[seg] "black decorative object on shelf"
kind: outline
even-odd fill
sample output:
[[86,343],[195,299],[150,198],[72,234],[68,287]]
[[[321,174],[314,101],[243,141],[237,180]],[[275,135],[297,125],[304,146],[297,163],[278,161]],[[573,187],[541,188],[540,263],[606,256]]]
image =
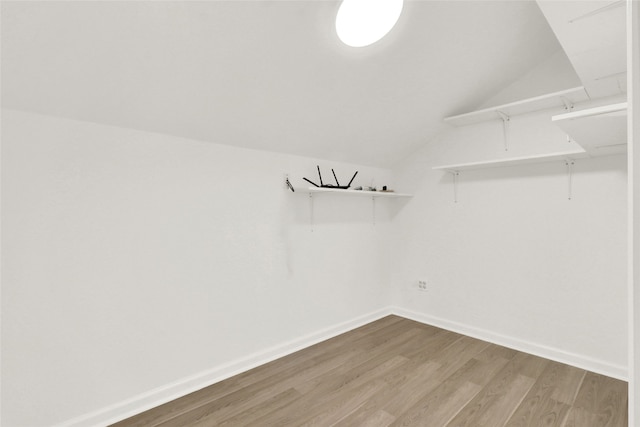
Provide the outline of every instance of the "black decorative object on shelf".
[[317,166],[318,173],[320,181],[320,185],[317,184],[310,180],[305,177],[303,177],[304,180],[310,183],[316,187],[325,188],[344,189],[348,189],[353,181],[355,177],[358,173],[358,171],[355,172],[353,176],[349,182],[346,186],[341,186],[333,169],[331,169],[335,180],[337,185],[329,184],[324,184],[322,179],[321,172],[319,166]]

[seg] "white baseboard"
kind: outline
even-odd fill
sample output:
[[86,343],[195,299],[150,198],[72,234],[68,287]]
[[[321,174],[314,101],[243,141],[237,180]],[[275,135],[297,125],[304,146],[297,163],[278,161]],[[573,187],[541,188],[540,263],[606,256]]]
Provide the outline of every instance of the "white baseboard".
[[628,381],[628,374],[626,366],[615,365],[599,360],[499,334],[486,330],[394,306],[385,308],[327,328],[264,350],[248,356],[157,388],[104,408],[58,424],[56,427],[85,427],[106,426],[122,420],[206,387],[233,376],[356,328],[391,314],[395,315],[503,346],[577,367],[622,380]]
[[576,367],[628,382],[628,371],[626,366],[617,365],[585,356],[542,345],[512,337],[499,334],[483,329],[459,323],[394,306],[390,308],[392,314],[419,322],[437,327],[499,345]]
[[321,330],[261,351],[248,356],[157,388],[101,409],[75,418],[56,425],[56,427],[85,427],[106,426],[153,408],[243,372],[300,350],[392,314],[388,307]]

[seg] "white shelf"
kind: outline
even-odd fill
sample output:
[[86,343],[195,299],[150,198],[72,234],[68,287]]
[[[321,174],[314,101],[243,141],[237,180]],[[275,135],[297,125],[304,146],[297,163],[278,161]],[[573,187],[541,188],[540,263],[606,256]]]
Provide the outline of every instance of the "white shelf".
[[501,113],[509,117],[552,108],[559,107],[565,108],[567,104],[573,105],[573,104],[589,100],[589,97],[583,86],[574,88],[522,100],[493,107],[483,109],[463,114],[448,117],[443,120],[447,123],[456,126],[462,126],[502,118]]
[[499,159],[487,161],[463,163],[432,167],[433,170],[440,170],[450,172],[457,172],[467,170],[481,169],[512,166],[525,164],[540,163],[562,160],[569,160],[585,156],[585,150],[574,150],[572,151],[558,152],[552,153],[528,156],[515,157]]
[[627,148],[627,102],[596,107],[564,114],[553,116],[552,121],[557,125],[592,156],[599,156],[619,154],[625,153]]
[[315,199],[314,195],[320,194],[363,197],[361,196],[370,197],[372,207],[372,224],[376,226],[376,199],[383,198],[410,198],[414,196],[408,194],[392,192],[355,190],[320,187],[296,188],[296,192],[309,195],[310,209],[310,220],[311,232],[314,228],[314,201]]
[[412,195],[408,194],[392,192],[372,191],[361,190],[339,189],[332,188],[314,187],[308,187],[310,188],[300,189],[301,192],[309,193],[313,194],[318,193],[326,193],[346,195],[355,196],[364,196],[378,198],[401,198],[412,197]]

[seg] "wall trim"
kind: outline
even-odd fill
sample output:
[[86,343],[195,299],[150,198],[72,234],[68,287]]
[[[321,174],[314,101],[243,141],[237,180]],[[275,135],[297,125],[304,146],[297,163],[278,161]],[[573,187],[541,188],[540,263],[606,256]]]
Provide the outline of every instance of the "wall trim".
[[392,314],[422,323],[437,327],[478,339],[562,363],[628,382],[628,370],[626,366],[614,364],[579,354],[568,352],[555,348],[496,333],[480,328],[406,309],[394,305],[390,310]]
[[496,333],[483,329],[395,306],[390,306],[332,326],[236,360],[162,386],[117,403],[58,424],[54,427],[85,427],[106,426],[125,419],[251,369],[377,320],[389,315],[395,315],[405,318],[534,355],[587,370],[628,382],[628,371],[626,366],[616,365],[600,360]]
[[83,427],[106,426],[130,417],[216,383],[233,376],[318,343],[377,320],[392,314],[390,308],[387,307],[323,329],[296,339],[280,344],[185,378],[176,381],[103,408],[57,424],[55,427]]

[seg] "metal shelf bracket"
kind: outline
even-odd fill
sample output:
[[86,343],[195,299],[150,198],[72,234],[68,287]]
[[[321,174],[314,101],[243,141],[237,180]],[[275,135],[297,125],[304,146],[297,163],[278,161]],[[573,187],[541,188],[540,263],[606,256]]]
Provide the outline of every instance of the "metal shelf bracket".
[[375,228],[376,225],[376,198],[372,196],[372,223]]
[[509,133],[510,116],[501,111],[496,111],[502,121],[503,125],[504,147],[505,151],[508,151]]
[[573,110],[574,106],[573,102],[567,98],[563,96],[561,96],[559,97],[563,104],[566,111],[569,112]]
[[310,231],[313,232],[314,230],[314,202],[313,193],[309,193],[310,211]]
[[575,162],[573,159],[568,159],[564,161],[567,168],[568,180],[568,200],[572,200],[572,195],[573,173],[573,169]]
[[454,203],[458,203],[458,183],[459,171],[455,170],[454,171],[450,171],[448,172],[452,174],[453,181],[454,197]]

